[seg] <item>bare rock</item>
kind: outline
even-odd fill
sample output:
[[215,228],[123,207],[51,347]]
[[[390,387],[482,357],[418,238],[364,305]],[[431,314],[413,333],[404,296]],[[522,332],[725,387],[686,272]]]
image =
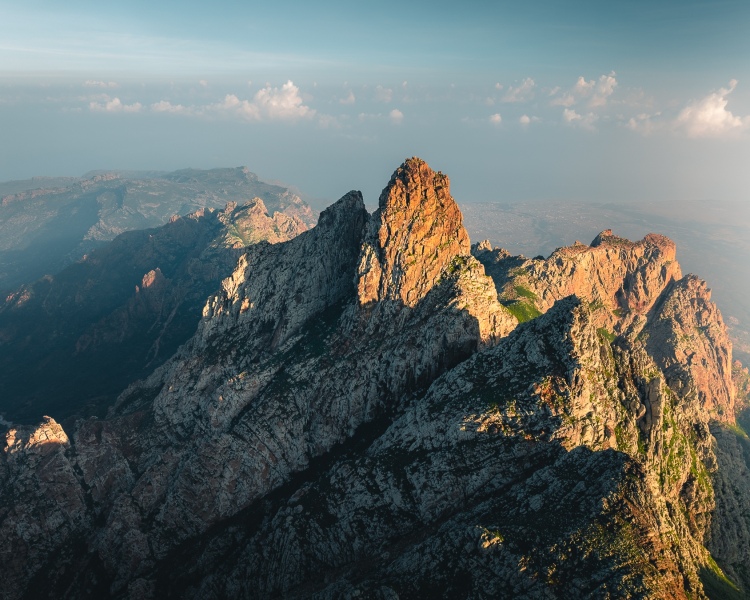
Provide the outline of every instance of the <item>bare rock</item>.
[[454,256],[470,254],[470,244],[460,211],[450,194],[448,176],[433,172],[425,162],[417,158],[407,160],[393,175],[380,197],[378,209],[370,222],[358,271],[358,291],[361,304],[384,300],[399,300],[411,308],[423,298],[439,277],[445,266]]

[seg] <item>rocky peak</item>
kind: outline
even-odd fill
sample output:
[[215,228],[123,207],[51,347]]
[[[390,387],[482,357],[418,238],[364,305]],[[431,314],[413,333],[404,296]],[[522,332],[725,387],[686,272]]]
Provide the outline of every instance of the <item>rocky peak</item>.
[[694,275],[688,275],[669,286],[649,316],[648,322],[641,333],[649,352],[664,371],[669,385],[672,389],[691,399],[718,421],[735,422],[734,403],[735,391],[732,379],[732,349],[723,319],[717,307],[711,300],[711,292],[706,283]]
[[165,282],[165,278],[161,271],[162,270],[158,267],[155,269],[151,270],[143,276],[141,285],[142,289],[155,288],[163,286]]
[[43,448],[48,445],[54,445],[69,446],[69,441],[68,436],[60,425],[51,417],[45,416],[40,424],[36,427],[25,427],[13,426],[7,432],[5,438],[5,453],[11,455],[20,452],[24,452],[33,451],[34,448]]
[[492,251],[493,248],[491,242],[486,239],[485,240],[471,245],[471,251],[473,255],[479,252]]
[[239,205],[235,202],[229,202],[223,212],[219,213],[218,218],[228,229],[222,244],[228,247],[241,248],[263,241],[274,244],[289,239],[308,229],[306,223],[293,211],[289,214],[274,210],[272,215],[265,202],[258,196]]
[[469,237],[464,227],[461,213],[450,193],[448,177],[440,172],[434,172],[422,159],[412,158],[406,160],[394,173],[379,199],[379,207],[372,217],[361,255],[357,278],[359,301],[363,305],[382,300],[398,300],[412,307],[432,288],[443,270],[456,255],[468,255],[470,251]]
[[352,288],[352,273],[362,237],[362,231],[367,215],[360,192],[352,191],[321,213],[317,226],[301,234],[284,247],[261,244],[253,247],[240,260],[233,274],[222,282],[223,290],[219,295],[210,298],[204,310],[205,321],[201,325],[198,336],[207,337],[222,333],[243,331],[243,335],[251,336],[253,346],[274,348],[296,331],[311,316],[342,300]]
[[522,256],[512,256],[500,249],[488,250],[484,247],[474,247],[474,254],[494,280],[501,298],[506,301],[523,300],[533,305],[536,310],[545,312],[558,300],[574,294],[601,309],[596,316],[599,326],[623,329],[637,317],[647,314],[669,284],[682,278],[680,266],[676,260],[676,246],[671,240],[661,235],[651,234],[636,242],[614,235],[611,230],[605,230],[595,237],[590,246],[579,242],[556,250],[546,259],[539,257],[530,260]]

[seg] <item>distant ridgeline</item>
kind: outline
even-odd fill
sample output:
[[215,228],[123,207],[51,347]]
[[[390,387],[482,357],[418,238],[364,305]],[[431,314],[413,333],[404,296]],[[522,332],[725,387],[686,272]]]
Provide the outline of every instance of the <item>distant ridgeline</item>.
[[274,243],[292,238],[315,222],[314,211],[286,188],[261,182],[244,168],[201,171],[192,169],[163,174],[108,173],[72,180],[34,180],[1,184],[2,202],[0,209],[0,289],[4,290],[0,313],[0,412],[16,420],[34,422],[44,415],[102,415],[127,384],[150,373],[195,332],[206,297],[220,288],[222,278],[231,272],[246,246],[262,241]]
[[[127,233],[61,273],[15,292],[0,313],[0,336],[5,348],[29,362],[24,385],[10,376],[1,385],[16,387],[19,424],[3,422],[5,452],[0,455],[0,584],[8,600],[24,598],[316,598],[743,598],[750,588],[750,442],[745,432],[750,375],[733,357],[726,327],[704,281],[681,272],[672,240],[652,233],[636,243],[605,230],[592,241],[557,249],[548,258],[516,256],[485,241],[472,246],[446,176],[414,157],[395,170],[373,214],[367,212],[360,192],[351,191],[327,209],[309,231],[297,215],[269,216],[258,202],[182,218],[155,231]],[[53,387],[33,387],[47,375],[66,392],[75,411],[55,404]],[[97,397],[92,391],[116,370],[119,384]],[[119,268],[139,274],[136,284],[110,272]],[[256,244],[258,227],[279,237]],[[137,367],[117,369],[132,354]],[[173,326],[183,307],[192,316]]]
[[230,202],[242,204],[256,197],[262,199],[272,214],[278,211],[298,218],[309,227],[316,221],[313,211],[296,195],[287,188],[262,182],[244,167],[239,168],[206,170],[188,169],[168,173],[140,172],[95,172],[81,178],[35,178],[30,180],[0,183],[0,294],[44,276],[57,273],[65,266],[80,259],[92,249],[126,231],[151,228],[165,224],[175,216],[184,216],[203,208],[222,209]]

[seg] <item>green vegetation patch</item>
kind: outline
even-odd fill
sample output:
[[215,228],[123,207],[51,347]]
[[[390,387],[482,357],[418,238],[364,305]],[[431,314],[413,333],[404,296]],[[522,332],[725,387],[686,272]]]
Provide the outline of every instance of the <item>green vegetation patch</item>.
[[452,275],[458,272],[463,271],[469,262],[467,257],[458,255],[459,256],[454,257],[449,265],[446,270],[448,275]]
[[747,437],[747,431],[750,431],[750,409],[745,409],[739,411],[736,416],[737,425]]
[[522,298],[526,298],[534,301],[537,299],[537,295],[533,292],[527,288],[521,285],[515,285],[514,287],[516,295]]
[[602,327],[597,329],[597,331],[600,337],[601,338],[611,344],[614,342],[617,336],[612,332],[611,332],[606,328]]
[[511,301],[504,304],[505,308],[521,323],[529,321],[541,315],[542,314],[534,305],[524,301]]
[[728,424],[728,428],[738,437],[742,438],[746,440],[750,439],[746,431],[740,423],[739,421],[733,424],[732,423]]
[[617,446],[617,450],[623,452],[628,452],[630,448],[625,430],[622,423],[618,423],[615,427],[615,432],[614,430]]
[[708,563],[701,568],[699,572],[699,576],[705,592],[708,597],[712,600],[740,600],[748,597],[730,580],[726,576],[712,557],[709,557]]

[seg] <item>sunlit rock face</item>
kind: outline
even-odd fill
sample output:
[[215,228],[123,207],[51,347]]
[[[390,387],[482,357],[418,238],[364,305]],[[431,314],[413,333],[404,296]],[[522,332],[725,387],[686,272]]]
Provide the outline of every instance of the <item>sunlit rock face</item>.
[[393,175],[388,185],[382,192],[377,210],[370,221],[364,243],[363,254],[358,273],[358,293],[361,304],[385,300],[400,300],[404,305],[412,307],[432,288],[450,260],[456,256],[470,254],[470,245],[468,235],[462,224],[462,215],[450,193],[448,177],[439,172],[435,174],[423,160],[413,158],[406,161]]
[[[518,257],[484,243],[471,247],[446,177],[414,157],[396,169],[373,215],[367,213],[360,193],[352,191],[321,214],[317,227],[283,243],[251,246],[206,305],[196,334],[147,379],[132,383],[102,419],[79,420],[65,431],[49,419],[36,428],[9,427],[0,476],[3,502],[0,514],[10,566],[0,573],[7,598],[56,596],[64,583],[67,597],[226,598],[602,597],[706,598],[706,590],[729,584],[710,555],[705,544],[734,566],[744,560],[745,532],[714,542],[729,516],[741,514],[749,501],[714,488],[714,483],[748,475],[730,444],[718,452],[713,435],[734,422],[731,350],[723,323],[702,281],[681,275],[672,242],[654,234],[634,243],[604,231],[592,244],[559,249],[547,259]],[[155,270],[143,279],[141,294],[162,284]]]

